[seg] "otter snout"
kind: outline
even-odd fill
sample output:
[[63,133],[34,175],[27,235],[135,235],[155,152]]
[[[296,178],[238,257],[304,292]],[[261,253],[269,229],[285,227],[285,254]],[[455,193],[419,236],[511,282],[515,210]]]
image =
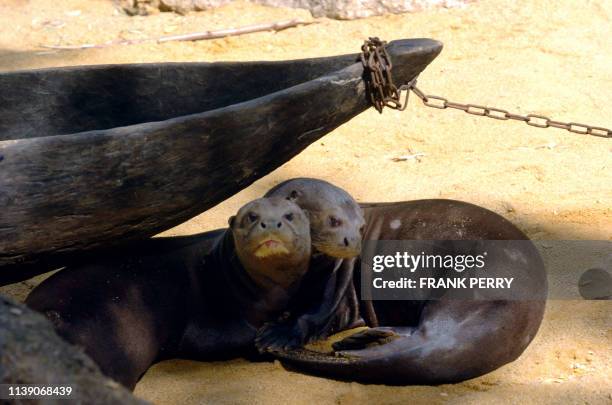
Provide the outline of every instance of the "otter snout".
[[308,219],[302,210],[295,203],[279,198],[263,198],[252,201],[241,208],[236,216],[232,217],[229,222],[234,238],[235,243],[243,259],[249,256],[257,260],[272,259],[279,258],[297,253],[298,250],[300,254],[310,244],[309,225]]
[[263,229],[272,229],[276,228],[278,229],[282,227],[282,222],[280,221],[274,220],[270,220],[266,221],[262,220],[261,222],[260,220],[260,227]]
[[352,258],[358,256],[361,252],[361,236],[346,235],[340,234],[333,237],[328,234],[319,236],[313,235],[313,247],[318,251],[332,257],[341,258]]
[[354,252],[359,252],[356,254],[359,254],[361,250],[361,237],[359,236],[353,236],[349,237],[344,237],[342,243],[343,246],[347,249]]

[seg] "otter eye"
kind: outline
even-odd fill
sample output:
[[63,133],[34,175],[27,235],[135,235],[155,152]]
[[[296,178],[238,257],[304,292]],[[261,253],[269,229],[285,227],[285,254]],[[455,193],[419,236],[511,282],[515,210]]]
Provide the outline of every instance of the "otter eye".
[[332,216],[330,216],[329,219],[331,227],[338,227],[342,225],[342,221],[336,217]]
[[249,214],[248,212],[248,218],[250,222],[254,222],[258,219],[258,215],[257,215],[254,213],[250,212]]
[[284,218],[288,221],[290,222],[293,221],[294,217],[294,214],[293,213],[289,213],[285,215],[284,214]]
[[359,230],[359,231],[362,235],[365,229],[365,225],[364,225],[360,227]]

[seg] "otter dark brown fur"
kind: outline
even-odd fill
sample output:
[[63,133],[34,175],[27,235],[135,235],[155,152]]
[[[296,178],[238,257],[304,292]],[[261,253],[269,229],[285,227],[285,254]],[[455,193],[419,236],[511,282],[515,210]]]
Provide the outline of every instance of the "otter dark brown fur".
[[[493,272],[499,267],[523,275],[517,288],[531,296],[531,300],[468,300],[370,301],[360,300],[357,307],[349,307],[353,311],[357,311],[371,328],[353,335],[334,345],[335,353],[328,355],[302,349],[274,351],[275,355],[297,369],[329,377],[369,383],[400,384],[436,384],[456,382],[480,376],[516,359],[525,349],[536,335],[544,313],[547,285],[544,266],[538,251],[523,232],[498,214],[475,205],[451,200],[420,200],[406,202],[375,204],[362,204],[367,224],[363,240],[432,240],[437,241],[522,240],[521,252],[502,252],[486,264]],[[354,282],[356,291],[360,289],[360,272],[364,269],[356,262]],[[347,308],[341,308],[337,315],[342,317]]]
[[32,308],[45,314],[53,321],[59,334],[72,343],[82,346],[104,373],[131,389],[150,366],[160,360],[174,357],[205,360],[227,358],[254,353],[255,331],[266,322],[277,318],[299,286],[301,278],[307,271],[311,253],[308,219],[298,205],[283,199],[266,198],[253,201],[242,208],[230,221],[230,229],[208,232],[179,243],[173,237],[168,240],[153,239],[142,243],[127,257],[107,257],[80,268],[68,268],[53,275],[32,291],[25,302]]
[[[363,211],[356,200],[346,191],[337,186],[323,180],[311,178],[295,178],[282,182],[268,191],[264,197],[280,197],[294,202],[302,208],[309,217],[314,257],[304,284],[297,297],[293,301],[298,303],[282,320],[269,323],[259,330],[256,342],[259,351],[264,352],[282,348],[286,349],[300,347],[307,343],[330,335],[337,331],[364,325],[363,320],[342,301],[347,295],[356,300],[356,294],[352,285],[354,258],[361,253],[362,232],[365,226],[365,220]],[[344,308],[342,317],[335,316],[340,308]]]

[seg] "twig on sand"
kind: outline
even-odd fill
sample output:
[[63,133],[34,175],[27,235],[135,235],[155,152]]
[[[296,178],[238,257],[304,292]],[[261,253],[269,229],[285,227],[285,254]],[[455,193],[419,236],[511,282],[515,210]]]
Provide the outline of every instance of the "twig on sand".
[[107,46],[114,45],[114,43],[107,43],[105,44],[96,45],[94,44],[72,45],[61,46],[59,45],[40,45],[41,47],[49,49],[62,50],[76,50],[81,49],[98,48],[102,48]]
[[390,158],[394,162],[398,162],[412,160],[417,160],[415,161],[420,162],[421,158],[427,155],[424,153],[419,152],[411,154]]
[[318,23],[315,21],[303,21],[295,19],[288,20],[271,23],[258,24],[246,26],[239,28],[234,28],[188,34],[167,36],[162,37],[157,40],[158,42],[179,41],[192,41],[221,38],[228,36],[233,36],[263,31],[279,31],[300,25],[308,25]]
[[232,28],[184,34],[165,36],[153,38],[130,40],[115,40],[100,44],[64,45],[40,45],[44,48],[60,50],[72,50],[96,48],[103,48],[115,45],[127,45],[140,44],[148,42],[155,42],[160,43],[174,41],[193,41],[213,39],[264,31],[280,31],[285,29],[302,25],[308,25],[317,23],[317,21],[305,21],[294,19],[275,22],[250,25],[237,28]]

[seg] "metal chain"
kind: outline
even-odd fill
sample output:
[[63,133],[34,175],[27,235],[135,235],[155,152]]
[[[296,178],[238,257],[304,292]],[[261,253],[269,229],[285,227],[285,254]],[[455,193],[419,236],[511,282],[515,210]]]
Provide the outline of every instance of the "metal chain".
[[[366,41],[362,47],[361,60],[370,79],[366,81],[371,102],[380,114],[385,106],[394,109],[403,111],[407,105],[409,92],[412,91],[426,106],[438,109],[445,109],[450,108],[460,110],[472,115],[483,116],[499,120],[515,120],[524,122],[528,125],[540,128],[547,128],[552,127],[566,130],[574,133],[608,138],[612,138],[612,129],[571,122],[556,121],[542,115],[532,114],[523,115],[511,113],[506,110],[497,108],[473,104],[464,104],[450,101],[443,97],[426,94],[416,87],[417,78],[397,88],[393,83],[391,73],[392,66],[390,58],[385,49],[387,43],[375,37]],[[401,93],[406,90],[405,100],[401,102]]]
[[542,115],[532,114],[523,115],[511,113],[505,110],[497,108],[473,104],[464,104],[450,101],[446,98],[437,96],[424,94],[420,89],[416,87],[416,79],[406,85],[400,87],[399,90],[411,90],[418,97],[422,100],[423,104],[429,107],[440,109],[444,109],[449,108],[461,110],[469,114],[480,116],[484,116],[499,120],[515,120],[524,122],[528,125],[539,128],[548,128],[550,127],[562,129],[578,134],[589,135],[607,138],[612,138],[612,130],[607,128],[599,127],[573,122],[566,122],[556,121]]
[[394,85],[391,74],[392,65],[391,60],[386,50],[387,41],[382,41],[376,37],[371,37],[362,44],[361,61],[367,76],[366,78],[367,90],[371,102],[378,112],[381,113],[384,106],[394,109],[402,110],[407,107],[400,102],[400,94],[397,87]]

